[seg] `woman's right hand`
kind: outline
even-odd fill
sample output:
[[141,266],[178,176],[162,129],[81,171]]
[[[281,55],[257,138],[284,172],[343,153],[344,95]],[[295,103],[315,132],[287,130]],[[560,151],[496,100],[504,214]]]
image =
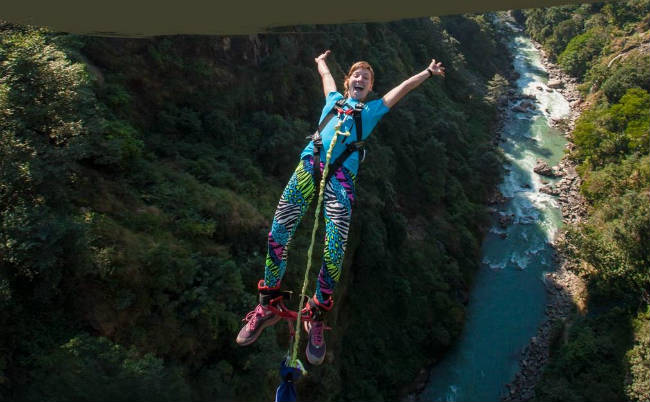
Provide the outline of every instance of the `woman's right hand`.
[[326,51],[314,59],[317,64],[321,61],[324,61],[331,52],[330,50],[326,50]]

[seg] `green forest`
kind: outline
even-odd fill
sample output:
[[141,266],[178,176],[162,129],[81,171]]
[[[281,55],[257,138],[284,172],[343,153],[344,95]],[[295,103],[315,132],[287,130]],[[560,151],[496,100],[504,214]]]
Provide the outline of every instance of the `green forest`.
[[581,91],[588,105],[577,122],[572,137],[575,147],[569,154],[583,180],[581,192],[589,204],[588,216],[581,224],[568,228],[566,238],[561,247],[566,254],[578,261],[578,273],[588,282],[587,311],[575,312],[568,322],[562,323],[558,329],[549,364],[536,390],[536,401],[646,401],[650,399],[650,109],[650,1],[629,1],[527,10],[518,14],[527,31],[565,71],[579,79]]
[[[480,262],[480,242],[489,221],[486,201],[501,178],[501,157],[493,139],[499,116],[493,93],[504,88],[489,84],[496,74],[508,75],[510,60],[485,16],[457,16],[386,23],[291,27],[287,30],[248,36],[175,36],[138,39],[80,36],[6,23],[0,24],[0,399],[15,401],[234,401],[271,401],[279,381],[278,368],[289,344],[286,324],[267,329],[254,345],[241,349],[234,341],[245,314],[257,303],[257,281],[262,277],[268,232],[275,206],[323,107],[322,87],[313,59],[325,49],[333,49],[328,62],[340,90],[347,67],[361,58],[371,63],[376,75],[374,99],[427,66],[432,58],[445,61],[446,78],[428,80],[391,111],[373,132],[357,184],[358,195],[342,279],[329,318],[328,349],[334,351],[323,366],[310,368],[310,375],[299,383],[299,394],[308,400],[394,400],[404,393],[421,369],[442,355],[462,330],[468,291]],[[306,262],[306,251],[313,218],[305,219],[292,246],[284,288],[298,292]]]
[[[447,76],[429,79],[395,106],[374,129],[356,185],[357,195],[343,273],[328,320],[326,365],[311,367],[297,387],[303,401],[396,401],[411,391],[420,371],[440,359],[458,338],[463,328],[469,292],[481,263],[481,242],[490,222],[488,203],[503,175],[503,157],[498,149],[499,101],[512,79],[512,61],[489,15],[461,15],[364,24],[293,26],[248,36],[166,36],[136,39],[74,35],[0,21],[0,401],[271,401],[279,381],[278,368],[289,344],[288,328],[282,323],[266,329],[256,344],[240,348],[234,341],[245,314],[257,304],[257,281],[263,277],[267,235],[279,197],[317,123],[325,99],[313,57],[331,48],[328,63],[340,91],[347,68],[358,59],[372,64],[376,77],[371,101],[427,66],[432,58],[444,62]],[[587,307],[557,325],[549,363],[536,390],[537,401],[645,401],[650,393],[650,0],[631,0],[516,11],[516,18],[559,66],[578,79],[587,106],[571,134],[575,146],[567,155],[576,163],[589,211],[582,224],[568,228],[561,250],[575,260],[588,286]],[[313,222],[313,206],[292,241],[284,289],[300,292]],[[321,265],[318,251],[312,265]]]

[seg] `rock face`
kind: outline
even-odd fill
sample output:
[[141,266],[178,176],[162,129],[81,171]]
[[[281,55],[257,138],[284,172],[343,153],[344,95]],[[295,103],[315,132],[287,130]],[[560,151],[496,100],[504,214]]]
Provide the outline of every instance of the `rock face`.
[[498,219],[500,226],[504,229],[511,225],[513,223],[515,216],[514,214],[501,214]]

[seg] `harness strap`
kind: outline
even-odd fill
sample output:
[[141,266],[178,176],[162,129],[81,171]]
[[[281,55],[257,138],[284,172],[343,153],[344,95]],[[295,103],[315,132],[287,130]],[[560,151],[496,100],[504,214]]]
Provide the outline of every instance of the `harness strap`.
[[313,148],[313,165],[315,170],[314,172],[316,180],[315,179],[316,183],[319,183],[321,178],[320,165],[320,152],[323,145],[322,143],[322,139],[320,134],[327,125],[332,118],[340,111],[342,111],[343,107],[345,104],[345,99],[339,99],[320,123],[317,130],[311,137],[314,145]]
[[[364,147],[365,143],[362,139],[363,132],[362,129],[362,123],[361,112],[365,106],[362,102],[358,102],[353,110],[353,114],[356,136],[355,135],[356,140],[346,145],[346,149],[331,163],[331,167],[326,178],[325,183],[327,183],[331,177],[343,164],[351,154],[355,152],[364,151],[362,161],[365,157],[365,151]],[[348,138],[344,138],[341,143],[344,143]]]
[[331,177],[343,164],[352,153],[357,152],[363,150],[364,144],[366,144],[362,141],[355,141],[355,142],[348,144],[346,148],[342,154],[332,163],[325,181],[326,184]]
[[[352,114],[353,116],[356,134],[356,140],[347,144],[346,148],[342,154],[333,161],[330,161],[331,168],[329,171],[325,181],[326,184],[333,174],[340,168],[350,155],[354,152],[364,151],[361,161],[365,158],[365,151],[364,146],[365,144],[362,140],[363,130],[361,113],[365,105],[363,102],[357,102],[352,110],[341,110],[345,104],[345,99],[340,99],[325,117],[318,127],[318,131],[311,137],[314,143],[313,152],[313,164],[316,183],[320,183],[321,179],[320,162],[320,150],[322,147],[322,140],[320,133],[335,114],[335,111],[339,113]],[[344,138],[340,143],[345,143],[348,138]]]
[[345,104],[345,99],[339,99],[328,113],[323,119],[319,125],[318,130],[317,132],[320,133],[325,127],[337,112],[343,108]]

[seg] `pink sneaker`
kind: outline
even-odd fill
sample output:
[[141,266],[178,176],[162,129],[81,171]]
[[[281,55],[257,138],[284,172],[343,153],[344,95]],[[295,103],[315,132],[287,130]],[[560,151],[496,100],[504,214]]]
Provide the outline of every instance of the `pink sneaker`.
[[308,361],[313,365],[319,365],[323,363],[326,352],[326,345],[324,335],[325,326],[323,321],[313,321],[309,322],[305,322],[305,326],[309,334],[309,341],[306,348],[306,356]]
[[323,363],[326,352],[326,345],[324,335],[324,330],[332,329],[324,324],[324,320],[326,313],[332,309],[333,305],[333,300],[329,296],[327,304],[320,303],[315,295],[309,299],[307,304],[303,310],[311,319],[310,321],[304,321],[304,327],[309,335],[309,341],[306,348],[306,356],[308,361],[313,365],[319,365]]
[[266,307],[260,304],[258,304],[254,310],[248,313],[242,321],[247,321],[246,325],[241,329],[237,337],[236,341],[239,345],[244,346],[250,345],[256,341],[262,332],[264,328],[274,325],[282,318]]

